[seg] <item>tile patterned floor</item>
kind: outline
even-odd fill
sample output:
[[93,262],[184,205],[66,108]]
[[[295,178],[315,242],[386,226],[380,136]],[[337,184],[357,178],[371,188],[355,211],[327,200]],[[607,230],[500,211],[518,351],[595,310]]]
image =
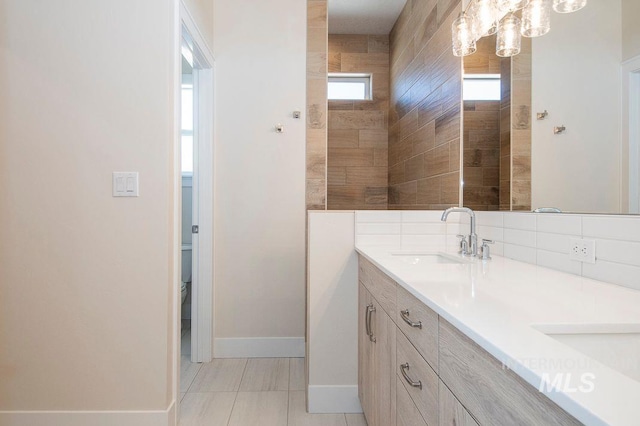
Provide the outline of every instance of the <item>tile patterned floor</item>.
[[181,385],[180,426],[367,426],[363,414],[306,414],[304,384],[304,358],[214,359],[211,363],[201,364],[190,363],[190,356],[181,356]]

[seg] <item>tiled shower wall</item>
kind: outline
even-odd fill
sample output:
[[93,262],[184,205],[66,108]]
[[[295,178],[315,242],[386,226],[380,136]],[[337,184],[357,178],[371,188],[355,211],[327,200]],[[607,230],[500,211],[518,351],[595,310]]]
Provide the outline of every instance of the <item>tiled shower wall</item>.
[[307,94],[306,117],[307,138],[306,143],[306,205],[308,210],[322,210],[326,209],[327,120],[327,30],[327,0],[307,0]]
[[327,209],[387,209],[388,175],[387,159],[388,147],[388,133],[387,116],[389,108],[389,36],[369,35],[337,35],[329,34],[328,72],[332,72],[372,74],[372,100],[354,101],[344,101],[328,100],[328,166]]
[[[565,272],[640,290],[640,216],[605,215],[545,214],[498,212],[476,212],[478,239],[494,239],[493,254]],[[451,216],[446,224],[439,221],[442,211],[388,211],[384,212],[356,212],[356,244],[372,244],[393,249],[442,249],[453,250],[457,249],[456,234],[469,234],[468,215]],[[592,239],[596,241],[596,263],[592,264],[569,260],[570,238]]]
[[460,0],[439,0],[435,1],[408,1],[390,34],[391,76],[391,91],[389,121],[389,209],[433,209],[459,204],[460,166],[461,60],[451,54],[451,24],[460,11]]

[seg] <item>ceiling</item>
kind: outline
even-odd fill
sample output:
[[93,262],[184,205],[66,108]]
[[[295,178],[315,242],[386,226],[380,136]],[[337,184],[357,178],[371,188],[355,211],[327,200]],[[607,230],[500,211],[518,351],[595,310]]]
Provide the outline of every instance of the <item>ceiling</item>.
[[328,0],[328,25],[330,34],[373,34],[384,35],[389,34],[393,26],[404,6],[407,0]]

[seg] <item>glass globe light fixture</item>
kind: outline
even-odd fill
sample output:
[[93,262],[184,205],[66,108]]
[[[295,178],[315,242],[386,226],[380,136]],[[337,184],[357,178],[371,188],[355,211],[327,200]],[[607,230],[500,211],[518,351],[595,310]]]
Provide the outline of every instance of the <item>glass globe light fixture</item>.
[[551,25],[551,0],[531,0],[529,4],[522,10],[522,35],[526,37],[536,37],[544,35],[550,31]]
[[497,6],[496,0],[474,0],[469,15],[473,17],[475,23],[476,39],[495,34],[497,30],[497,22],[499,18],[499,12]]
[[521,49],[521,21],[514,13],[509,13],[499,22],[498,29],[496,47],[496,55],[503,57],[510,57],[519,54]]
[[559,13],[569,13],[577,11],[581,9],[586,6],[588,0],[553,0],[553,10]]
[[458,57],[467,56],[476,52],[477,48],[476,45],[476,33],[472,17],[463,12],[462,12],[452,24],[452,38],[453,54]]
[[503,13],[512,12],[523,8],[528,5],[530,0],[498,0],[496,5],[499,11]]

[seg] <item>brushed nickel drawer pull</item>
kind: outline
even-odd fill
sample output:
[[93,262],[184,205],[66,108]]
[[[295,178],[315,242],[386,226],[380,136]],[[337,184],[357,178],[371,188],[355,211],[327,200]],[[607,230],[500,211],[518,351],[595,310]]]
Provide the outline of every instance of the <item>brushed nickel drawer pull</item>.
[[367,306],[366,315],[366,331],[369,337],[370,341],[375,343],[376,339],[374,335],[373,336],[373,331],[371,325],[372,315],[376,310],[372,303]]
[[405,322],[412,327],[422,329],[422,323],[421,321],[415,322],[411,321],[409,317],[410,314],[408,309],[401,311],[401,316],[404,321]]
[[416,387],[422,390],[422,385],[421,381],[414,381],[409,377],[407,372],[410,368],[408,363],[407,363],[400,365],[402,375],[407,382],[407,383],[413,387]]

